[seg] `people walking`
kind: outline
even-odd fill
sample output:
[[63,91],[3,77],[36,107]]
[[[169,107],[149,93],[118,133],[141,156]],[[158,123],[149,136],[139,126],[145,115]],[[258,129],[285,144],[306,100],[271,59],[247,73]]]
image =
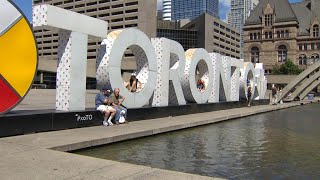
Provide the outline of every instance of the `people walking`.
[[272,105],[276,105],[277,103],[277,89],[273,83],[271,90],[272,92]]
[[252,90],[251,86],[248,86],[247,93],[248,107],[250,107],[252,95]]

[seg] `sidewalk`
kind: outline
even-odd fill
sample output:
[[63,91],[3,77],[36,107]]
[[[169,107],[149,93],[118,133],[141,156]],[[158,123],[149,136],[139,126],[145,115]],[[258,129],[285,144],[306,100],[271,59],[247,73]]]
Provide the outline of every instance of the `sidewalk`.
[[268,105],[239,108],[226,110],[195,114],[182,116],[163,118],[132,122],[126,125],[106,127],[101,126],[50,132],[11,137],[3,138],[0,139],[0,154],[1,158],[0,167],[0,177],[3,179],[175,179],[214,179],[214,178],[191,174],[159,169],[143,166],[100,159],[73,154],[63,152],[116,142],[146,136],[155,135],[161,133],[218,122],[260,113],[298,106],[302,103],[309,103],[307,102],[295,102],[293,103],[281,104],[274,106]]

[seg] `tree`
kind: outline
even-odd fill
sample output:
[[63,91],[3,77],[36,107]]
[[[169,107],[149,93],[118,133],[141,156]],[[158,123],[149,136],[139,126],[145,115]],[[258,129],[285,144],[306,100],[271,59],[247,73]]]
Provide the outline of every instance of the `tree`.
[[301,73],[302,71],[301,69],[290,60],[287,60],[286,63],[283,64],[279,66],[278,64],[275,65],[272,70],[272,75],[297,75]]

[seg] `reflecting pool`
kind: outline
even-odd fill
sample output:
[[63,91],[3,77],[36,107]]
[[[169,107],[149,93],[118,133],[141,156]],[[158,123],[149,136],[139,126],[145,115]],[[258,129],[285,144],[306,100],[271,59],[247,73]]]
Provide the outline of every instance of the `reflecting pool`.
[[110,145],[80,151],[75,153],[90,156],[124,162],[149,166],[153,167],[209,176],[231,179],[320,179],[320,104],[312,104],[304,106],[252,116],[225,122],[184,130],[168,133],[160,135],[117,143]]

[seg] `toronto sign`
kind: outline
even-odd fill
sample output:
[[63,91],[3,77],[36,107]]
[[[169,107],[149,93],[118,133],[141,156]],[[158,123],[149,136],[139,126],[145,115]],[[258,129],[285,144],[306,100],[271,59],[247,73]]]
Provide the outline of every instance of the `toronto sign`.
[[[108,33],[108,23],[104,21],[57,7],[49,5],[39,5],[33,7],[33,27],[40,27],[58,33],[58,61],[56,87],[56,110],[71,111],[85,111],[86,72],[87,66],[87,46],[89,37],[102,39],[96,61],[96,76],[98,89],[105,85],[109,85],[112,89],[119,88],[122,95],[126,98],[124,105],[129,108],[138,108],[148,105],[155,107],[174,105],[184,105],[188,103],[218,103],[222,101],[238,101],[242,99],[247,99],[247,93],[248,85],[252,86],[252,99],[263,99],[265,95],[267,82],[264,73],[263,65],[258,63],[255,67],[252,63],[214,53],[208,53],[205,49],[199,48],[184,50],[180,43],[166,38],[148,38],[146,34],[135,28],[116,30]],[[36,42],[32,30],[25,17],[10,1],[0,0],[0,52],[1,56],[0,77],[0,114],[6,113],[19,103],[27,93],[30,88],[37,69],[38,56]],[[142,85],[141,91],[133,93],[127,90],[123,82],[121,71],[121,63],[124,53],[129,48],[135,56],[137,66],[136,75]],[[202,79],[206,88],[202,91],[197,90],[196,77]]]

